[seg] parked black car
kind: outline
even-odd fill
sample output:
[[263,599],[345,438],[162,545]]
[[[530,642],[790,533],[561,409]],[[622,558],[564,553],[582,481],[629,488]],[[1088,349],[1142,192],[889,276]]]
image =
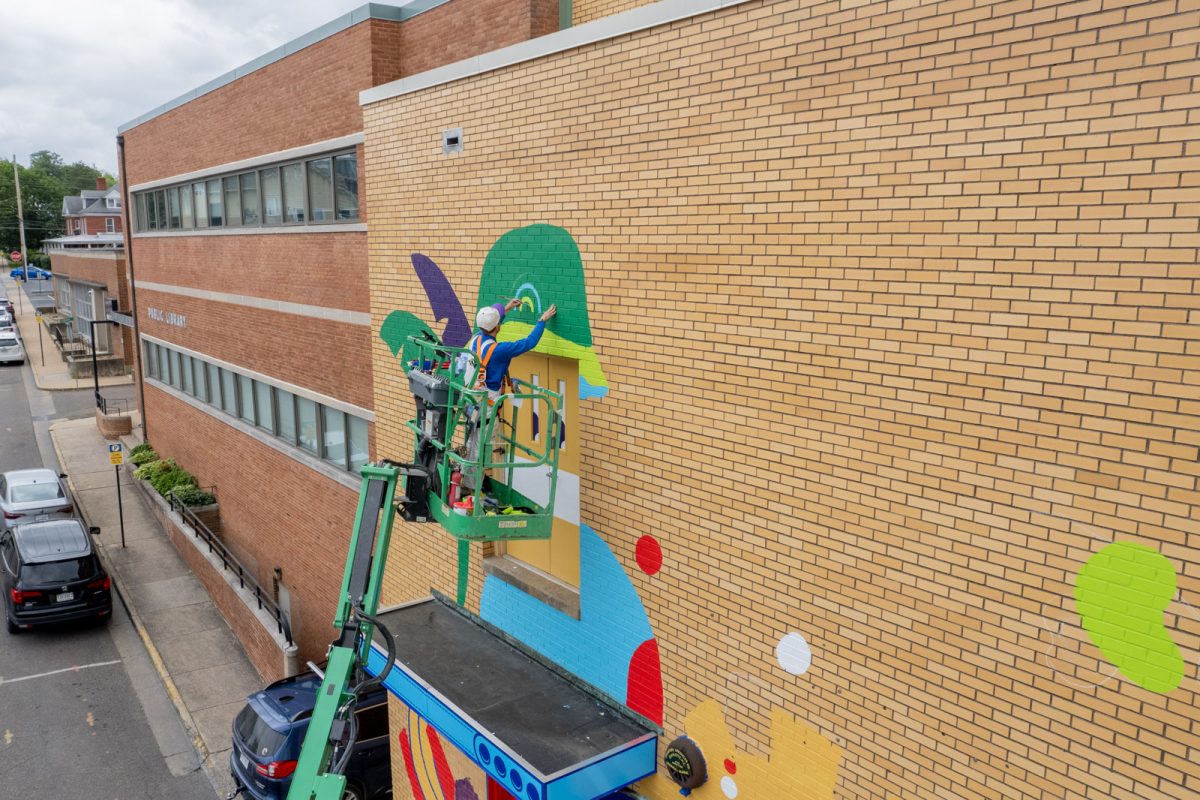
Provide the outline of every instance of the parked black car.
[[111,581],[96,556],[89,533],[98,535],[99,527],[86,532],[80,520],[72,518],[22,524],[0,534],[0,587],[3,591],[4,614],[9,634],[38,625],[80,619],[109,619],[112,611]]
[[[248,697],[248,702],[233,722],[233,749],[231,753],[231,772],[239,789],[256,800],[285,800],[288,792],[321,683],[321,677],[310,671],[274,683]],[[391,769],[386,690],[378,687],[357,702],[358,734],[344,773],[347,778],[347,789],[343,800],[373,800],[392,796]]]

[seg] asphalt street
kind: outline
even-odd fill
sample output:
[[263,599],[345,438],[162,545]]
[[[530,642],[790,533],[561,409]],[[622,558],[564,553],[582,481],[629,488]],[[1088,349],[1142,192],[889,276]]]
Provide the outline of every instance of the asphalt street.
[[[0,633],[0,798],[86,797],[109,800],[212,800],[216,795],[132,625],[117,601],[111,622],[61,626],[16,634]],[[0,366],[0,472],[38,466],[57,467],[47,428],[53,419],[91,415],[95,409],[91,390],[49,393],[36,389],[28,366]],[[132,387],[105,388],[106,397],[132,397]]]

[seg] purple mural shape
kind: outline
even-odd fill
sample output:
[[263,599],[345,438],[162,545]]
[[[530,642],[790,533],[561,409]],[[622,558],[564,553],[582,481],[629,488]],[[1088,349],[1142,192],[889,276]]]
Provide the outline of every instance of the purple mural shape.
[[413,267],[429,300],[431,310],[436,321],[446,320],[446,326],[440,339],[443,343],[452,347],[464,348],[473,332],[464,312],[463,307],[452,286],[440,268],[431,258],[419,253],[413,253],[411,257]]
[[456,781],[455,788],[455,795],[454,800],[478,800],[478,796],[473,786],[468,778],[464,778]]

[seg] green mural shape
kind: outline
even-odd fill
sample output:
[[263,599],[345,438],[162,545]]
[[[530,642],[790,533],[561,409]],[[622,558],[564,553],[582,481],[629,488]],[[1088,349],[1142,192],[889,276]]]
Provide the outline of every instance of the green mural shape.
[[548,324],[546,333],[536,351],[579,360],[582,397],[603,395],[607,382],[594,351],[587,306],[587,296],[582,258],[578,247],[570,234],[564,228],[543,224],[535,224],[510,230],[497,240],[486,256],[481,276],[477,306],[481,307],[519,297],[522,304],[507,315],[500,339],[508,341],[526,336],[545,308],[556,303],[559,312]]
[[407,373],[409,362],[416,359],[418,355],[416,349],[407,339],[411,336],[418,336],[423,333],[427,333],[436,340],[436,336],[428,325],[410,312],[393,311],[387,317],[380,330],[380,337],[388,346],[393,356],[400,356],[402,367]]
[[1080,570],[1076,580],[1075,597],[1084,628],[1106,659],[1120,670],[1125,677],[1145,689],[1159,693],[1170,692],[1179,686],[1185,671],[1183,656],[1164,623],[1164,611],[1176,592],[1176,575],[1172,562],[1152,548],[1132,542],[1116,542],[1095,553]]

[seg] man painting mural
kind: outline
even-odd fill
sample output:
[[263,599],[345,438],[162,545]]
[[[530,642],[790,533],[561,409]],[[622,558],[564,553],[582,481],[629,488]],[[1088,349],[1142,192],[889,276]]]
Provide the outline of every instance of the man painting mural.
[[[479,366],[482,388],[486,388],[489,406],[495,406],[501,396],[510,389],[509,368],[513,359],[534,349],[540,341],[546,324],[556,313],[556,305],[552,304],[541,316],[529,335],[523,339],[512,342],[498,342],[497,337],[506,314],[519,306],[521,301],[515,298],[504,304],[499,303],[481,308],[476,315],[477,330],[465,346]],[[481,414],[476,422],[468,443],[468,452],[473,459],[478,452],[478,432],[483,420]],[[493,428],[493,453],[504,451],[498,422]]]

